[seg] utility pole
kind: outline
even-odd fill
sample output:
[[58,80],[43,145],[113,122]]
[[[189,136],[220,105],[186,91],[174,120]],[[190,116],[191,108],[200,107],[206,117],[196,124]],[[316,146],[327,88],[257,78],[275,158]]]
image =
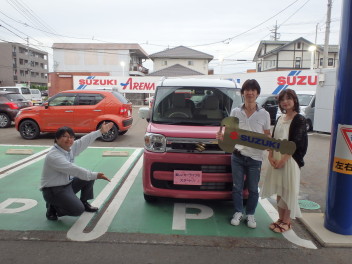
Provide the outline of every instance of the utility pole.
[[276,41],[280,38],[280,34],[277,32],[279,27],[277,25],[277,20],[276,23],[274,27],[275,28],[270,31],[274,34],[270,37],[274,40],[275,41]]
[[317,45],[317,36],[319,23],[317,23],[316,26],[315,41],[314,44]]
[[28,88],[32,87],[31,86],[31,67],[30,69],[31,65],[30,57],[29,44],[29,39],[27,36],[27,50],[28,66],[28,73],[29,75]]
[[329,40],[330,30],[331,16],[332,0],[328,0],[327,11],[326,27],[325,36],[324,48],[323,57],[323,68],[327,68],[328,64],[328,58]]

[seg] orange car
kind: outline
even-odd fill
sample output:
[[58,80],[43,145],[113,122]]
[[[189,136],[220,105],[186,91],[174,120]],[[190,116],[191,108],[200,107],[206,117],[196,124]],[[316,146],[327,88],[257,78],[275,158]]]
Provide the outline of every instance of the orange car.
[[115,140],[117,136],[125,134],[131,126],[133,121],[132,114],[132,105],[124,96],[119,93],[114,91],[68,90],[55,95],[46,102],[39,106],[30,107],[20,110],[15,119],[16,128],[24,139],[34,139],[38,137],[41,132],[54,132],[59,128],[63,126],[71,127],[77,133],[87,133],[97,130],[101,125],[105,121],[114,123],[113,128],[106,134],[101,137],[103,141],[109,142]]

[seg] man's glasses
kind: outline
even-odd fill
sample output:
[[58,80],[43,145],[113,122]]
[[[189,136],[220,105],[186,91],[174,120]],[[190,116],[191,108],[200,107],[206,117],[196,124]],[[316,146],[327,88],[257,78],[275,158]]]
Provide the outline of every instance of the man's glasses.
[[75,137],[74,136],[68,135],[63,135],[62,138],[71,139],[73,139],[74,141]]

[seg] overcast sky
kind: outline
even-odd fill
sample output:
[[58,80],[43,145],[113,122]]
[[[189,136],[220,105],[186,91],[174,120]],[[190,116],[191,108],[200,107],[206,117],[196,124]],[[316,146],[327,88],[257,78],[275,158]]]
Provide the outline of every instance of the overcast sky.
[[[49,52],[50,64],[52,63],[52,44],[56,42],[65,43],[75,43],[79,42],[92,43],[138,43],[149,55],[157,52],[180,45],[186,46],[214,56],[214,60],[208,65],[218,73],[237,73],[256,67],[252,61],[260,41],[269,40],[275,25],[277,24],[280,40],[289,41],[302,37],[314,43],[317,37],[317,44],[323,44],[325,36],[325,27],[328,0],[174,0],[62,0],[58,1],[42,0],[0,0],[0,40],[24,43],[27,37],[31,46]],[[339,44],[339,32],[341,19],[341,11],[343,0],[333,0],[330,30],[330,44]],[[144,65],[152,71],[152,63],[148,62]],[[52,70],[51,64],[48,70]]]

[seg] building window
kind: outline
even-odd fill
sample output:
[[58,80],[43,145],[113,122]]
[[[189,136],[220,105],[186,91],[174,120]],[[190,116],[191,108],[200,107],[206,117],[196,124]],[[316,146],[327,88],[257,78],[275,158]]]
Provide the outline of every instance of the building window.
[[297,42],[296,47],[298,48],[296,49],[301,49],[301,42]]
[[296,57],[295,64],[295,68],[301,68],[301,57]]
[[193,66],[194,64],[194,62],[192,61],[188,61],[188,66]]
[[167,61],[163,61],[162,64],[162,66],[167,66]]
[[320,58],[319,65],[322,66],[323,66],[323,58]]
[[333,58],[328,58],[328,66],[333,66]]

